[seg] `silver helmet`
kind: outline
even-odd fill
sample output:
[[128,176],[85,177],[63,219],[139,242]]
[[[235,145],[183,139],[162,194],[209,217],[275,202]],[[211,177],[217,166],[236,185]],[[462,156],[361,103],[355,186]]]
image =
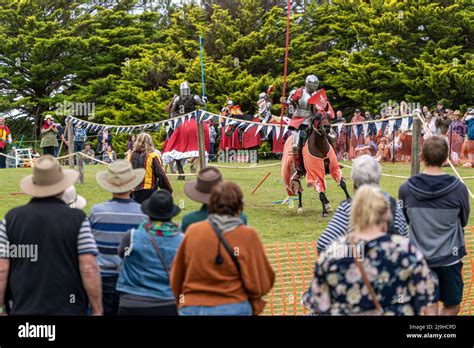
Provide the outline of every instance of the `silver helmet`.
[[180,88],[180,96],[183,97],[189,96],[191,94],[191,90],[188,82],[186,81],[185,81],[181,83]]
[[305,83],[305,87],[308,92],[313,93],[317,91],[319,86],[319,79],[314,75],[308,75],[306,78]]
[[267,93],[263,92],[262,91],[259,95],[259,99],[262,99],[267,100],[268,98],[268,97]]

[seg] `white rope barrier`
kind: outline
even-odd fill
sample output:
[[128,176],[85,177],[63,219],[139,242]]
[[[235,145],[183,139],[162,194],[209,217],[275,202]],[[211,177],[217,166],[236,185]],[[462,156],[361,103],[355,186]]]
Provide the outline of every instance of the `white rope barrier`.
[[[407,176],[403,176],[387,174],[382,173],[381,175],[386,177],[390,177],[402,179],[408,179],[411,177]],[[340,165],[346,168],[352,169],[352,166],[346,165],[342,163],[340,163]]]
[[228,166],[216,165],[212,165],[213,167],[227,169],[255,169],[269,167],[279,165],[281,165],[281,162],[277,162],[277,163],[268,164],[264,165],[257,165],[251,164],[247,166]]
[[16,158],[12,156],[6,155],[8,154],[0,153],[0,156],[5,156],[3,157],[9,158],[15,160],[16,160]]

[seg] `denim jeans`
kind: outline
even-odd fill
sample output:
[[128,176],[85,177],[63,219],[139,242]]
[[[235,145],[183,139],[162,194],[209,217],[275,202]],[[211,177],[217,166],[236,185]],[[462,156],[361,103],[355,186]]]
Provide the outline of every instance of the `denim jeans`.
[[85,143],[83,142],[74,142],[74,150],[75,154],[77,152],[81,152],[85,147]]
[[[0,155],[0,168],[6,168],[6,157]],[[0,148],[0,153],[5,154],[7,154],[6,147],[4,148]]]
[[102,276],[102,298],[104,314],[106,316],[116,316],[118,312],[119,304],[119,294],[116,288],[117,281],[119,276]]
[[179,309],[179,315],[184,316],[252,316],[252,309],[250,304],[247,300],[242,302],[222,305],[210,307],[211,306],[189,306],[183,307]]

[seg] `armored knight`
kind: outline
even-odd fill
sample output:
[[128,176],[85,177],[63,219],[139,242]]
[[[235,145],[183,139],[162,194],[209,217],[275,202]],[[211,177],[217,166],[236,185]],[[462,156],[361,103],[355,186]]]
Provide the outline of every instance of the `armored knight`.
[[196,110],[196,105],[204,106],[206,102],[206,98],[204,96],[201,100],[201,97],[197,95],[192,95],[189,83],[186,81],[181,83],[180,88],[180,95],[174,98],[171,109],[171,117],[187,114]]
[[293,131],[293,156],[296,168],[296,172],[292,180],[299,181],[300,177],[305,174],[302,152],[307,136],[306,130],[316,116],[314,105],[309,104],[309,100],[314,93],[317,92],[319,85],[319,79],[314,75],[310,75],[306,77],[305,86],[291,91],[285,104],[290,108],[293,107],[293,115],[288,128]]
[[259,98],[257,102],[258,112],[258,117],[261,121],[263,123],[267,123],[271,120],[272,116],[271,110],[272,108],[272,102],[268,94],[268,93],[263,92],[259,94]]

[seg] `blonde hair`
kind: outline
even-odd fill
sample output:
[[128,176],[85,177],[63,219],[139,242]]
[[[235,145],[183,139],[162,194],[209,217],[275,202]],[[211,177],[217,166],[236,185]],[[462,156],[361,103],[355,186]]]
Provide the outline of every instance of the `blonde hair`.
[[133,150],[134,152],[147,153],[151,153],[155,151],[155,146],[154,148],[153,140],[150,134],[143,132],[138,135],[135,141]]
[[380,189],[374,186],[368,185],[364,185],[358,188],[352,202],[350,218],[350,232],[359,232],[370,226],[377,225],[384,221],[384,217],[389,208],[386,198]]

